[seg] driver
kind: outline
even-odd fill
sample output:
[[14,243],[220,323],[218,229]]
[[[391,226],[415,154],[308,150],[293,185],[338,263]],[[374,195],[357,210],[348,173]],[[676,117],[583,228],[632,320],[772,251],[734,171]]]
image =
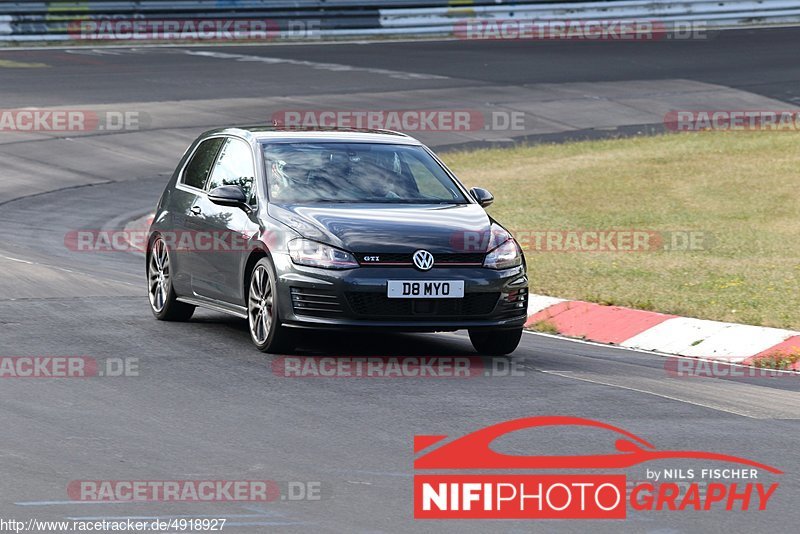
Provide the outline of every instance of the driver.
[[284,170],[286,165],[286,162],[282,160],[272,160],[270,167],[272,178],[270,188],[270,197],[278,199],[282,197],[282,193],[288,190],[290,179],[286,174]]

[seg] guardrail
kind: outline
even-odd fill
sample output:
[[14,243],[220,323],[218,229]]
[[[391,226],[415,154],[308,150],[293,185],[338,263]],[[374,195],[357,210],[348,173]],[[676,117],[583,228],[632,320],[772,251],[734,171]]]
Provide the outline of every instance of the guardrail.
[[[613,0],[582,2],[489,0],[178,0],[41,2],[41,1],[0,1],[0,41],[43,41],[98,40],[129,41],[152,40],[208,40],[223,39],[230,35],[221,22],[237,21],[241,39],[282,39],[325,38],[371,36],[407,36],[454,35],[459,27],[472,21],[586,21],[639,20],[669,22],[704,22],[710,25],[729,25],[800,22],[800,0],[685,0],[676,2],[661,0]],[[197,33],[170,33],[162,27],[167,22],[180,23],[181,28],[197,28]],[[141,31],[133,31],[134,20]]]

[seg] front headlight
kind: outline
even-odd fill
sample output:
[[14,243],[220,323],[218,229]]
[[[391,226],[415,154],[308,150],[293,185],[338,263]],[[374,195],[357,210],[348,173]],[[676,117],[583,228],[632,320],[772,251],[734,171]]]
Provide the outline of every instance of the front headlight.
[[488,268],[495,269],[504,269],[521,265],[522,257],[518,246],[513,239],[509,239],[499,246],[490,251],[486,256],[483,265]]
[[359,265],[355,259],[349,252],[327,245],[317,242],[304,239],[293,239],[288,245],[290,257],[295,264],[332,269],[349,269],[358,267]]

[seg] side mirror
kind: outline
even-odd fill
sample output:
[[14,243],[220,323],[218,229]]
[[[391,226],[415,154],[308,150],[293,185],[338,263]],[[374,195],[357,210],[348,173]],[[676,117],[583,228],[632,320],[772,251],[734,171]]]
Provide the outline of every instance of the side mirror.
[[250,211],[251,209],[247,202],[247,197],[241,186],[235,185],[223,185],[215,188],[209,192],[208,197],[211,202],[219,205],[237,207],[244,209],[246,211]]
[[469,190],[471,196],[477,201],[480,206],[485,207],[490,205],[493,203],[494,199],[493,195],[487,190],[482,188],[474,187]]

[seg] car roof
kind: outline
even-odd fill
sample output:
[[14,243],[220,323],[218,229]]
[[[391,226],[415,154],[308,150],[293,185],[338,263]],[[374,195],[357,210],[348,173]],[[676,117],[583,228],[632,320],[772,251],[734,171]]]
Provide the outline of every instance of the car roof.
[[378,130],[339,128],[291,128],[269,125],[257,125],[253,126],[242,126],[216,129],[205,132],[203,137],[218,134],[224,134],[235,135],[260,142],[295,142],[299,141],[320,142],[354,142],[414,145],[422,145],[420,141],[402,133],[389,130]]

